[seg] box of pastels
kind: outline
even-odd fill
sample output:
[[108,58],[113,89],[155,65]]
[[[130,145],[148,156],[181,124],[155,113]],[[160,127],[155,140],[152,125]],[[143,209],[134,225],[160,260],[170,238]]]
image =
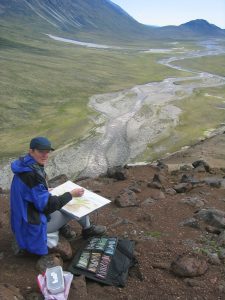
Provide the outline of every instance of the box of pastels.
[[124,286],[128,272],[129,267],[134,263],[133,251],[134,249],[134,242],[127,240],[120,240],[116,237],[105,237],[94,237],[89,239],[81,248],[76,254],[70,266],[69,267],[69,271],[75,275],[84,274],[88,278],[107,284],[112,285],[117,285]]

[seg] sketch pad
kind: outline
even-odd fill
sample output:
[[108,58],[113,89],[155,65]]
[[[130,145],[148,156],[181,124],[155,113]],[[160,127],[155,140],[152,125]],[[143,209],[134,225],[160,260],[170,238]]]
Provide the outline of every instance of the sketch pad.
[[[72,200],[62,207],[62,210],[69,214],[71,214],[78,219],[79,219],[84,216],[89,214],[99,208],[111,202],[111,201],[103,197],[84,188],[84,194],[80,197],[73,197]],[[51,194],[54,195],[59,196],[76,188],[80,188],[82,187],[70,181],[68,181],[60,185],[52,190],[51,189]]]

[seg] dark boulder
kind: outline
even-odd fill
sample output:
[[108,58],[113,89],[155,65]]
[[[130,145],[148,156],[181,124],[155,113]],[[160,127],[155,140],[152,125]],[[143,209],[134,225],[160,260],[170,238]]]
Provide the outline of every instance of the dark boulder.
[[207,162],[206,162],[203,160],[198,160],[192,163],[192,164],[195,169],[198,168],[199,172],[201,170],[203,171],[210,172],[210,167]]
[[206,178],[205,177],[204,182],[211,187],[220,188],[221,186],[221,181],[222,181],[221,179],[216,177],[211,177],[213,178]]
[[162,189],[163,187],[160,177],[158,174],[155,174],[151,182],[150,182],[146,185],[151,188]]
[[207,271],[208,267],[206,260],[202,258],[191,256],[183,255],[185,256],[180,256],[174,261],[171,264],[170,270],[176,275],[182,277],[194,277],[203,275],[206,271]]
[[192,188],[192,184],[190,183],[181,183],[179,184],[174,186],[173,189],[178,193],[185,193],[191,190]]
[[121,166],[114,166],[116,167],[109,168],[107,171],[107,175],[109,178],[113,178],[117,180],[123,180],[127,179],[127,171],[128,173],[127,169],[126,169]]
[[124,189],[116,198],[115,200],[115,204],[120,207],[122,207],[137,206],[138,204],[137,197],[135,193],[132,191],[128,189]]
[[59,254],[55,253],[51,254],[50,254],[43,256],[37,261],[36,268],[41,274],[45,272],[47,268],[49,268],[57,266],[63,266],[63,261]]
[[201,209],[201,210],[197,212],[195,216],[206,223],[219,229],[225,229],[225,212],[217,209],[211,208],[207,208],[209,209]]
[[162,171],[168,172],[169,168],[168,169],[168,165],[165,164],[162,160],[158,160],[157,163],[157,168],[158,166],[159,170],[164,170]]
[[70,260],[72,257],[72,249],[70,244],[68,240],[61,236],[60,237],[59,241],[57,245],[57,246],[50,249],[50,252],[53,253],[58,253],[64,261],[65,260]]

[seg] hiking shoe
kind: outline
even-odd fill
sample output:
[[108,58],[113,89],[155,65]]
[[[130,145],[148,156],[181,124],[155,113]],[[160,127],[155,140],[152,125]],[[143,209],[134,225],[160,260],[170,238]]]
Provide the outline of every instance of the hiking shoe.
[[65,238],[69,241],[72,241],[76,236],[76,235],[75,231],[72,230],[70,226],[70,225],[67,224],[65,225],[59,229],[59,233]]
[[90,237],[96,236],[100,236],[104,234],[106,231],[106,226],[98,225],[91,225],[89,228],[85,229],[82,230],[82,235],[84,239],[86,239]]

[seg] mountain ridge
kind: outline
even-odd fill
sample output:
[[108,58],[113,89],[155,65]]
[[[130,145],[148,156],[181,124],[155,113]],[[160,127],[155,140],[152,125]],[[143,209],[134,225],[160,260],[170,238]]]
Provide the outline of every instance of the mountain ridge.
[[161,33],[165,35],[166,34],[172,36],[174,36],[174,34],[182,39],[186,38],[183,35],[194,37],[206,37],[204,38],[211,37],[225,37],[224,32],[224,30],[217,26],[213,24],[211,24],[207,21],[203,19],[195,19],[197,20],[192,20],[177,26],[173,25],[161,27],[158,29]]
[[60,0],[18,0],[0,0],[0,15],[3,20],[17,19],[24,24],[28,24],[36,30],[46,28],[50,30],[59,30],[77,37],[82,36],[86,36],[94,34],[94,36],[102,35],[106,37],[115,36],[119,39],[123,38],[131,40],[134,39],[177,39],[175,38],[185,39],[211,37],[225,37],[225,31],[217,26],[209,23],[205,20],[193,20],[178,26],[171,26],[155,27],[142,24],[137,21],[132,17],[118,5],[109,0],[68,0],[64,1]]

